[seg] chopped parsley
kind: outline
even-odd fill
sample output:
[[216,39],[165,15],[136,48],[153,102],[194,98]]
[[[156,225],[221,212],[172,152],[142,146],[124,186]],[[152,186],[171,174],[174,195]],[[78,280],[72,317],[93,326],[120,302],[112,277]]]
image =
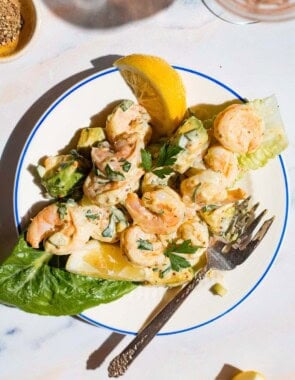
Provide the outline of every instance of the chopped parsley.
[[168,256],[171,264],[171,267],[174,271],[179,272],[181,269],[190,267],[191,265],[186,259],[178,255],[171,253],[170,253],[166,256]]
[[174,271],[179,272],[182,268],[186,268],[191,266],[191,264],[183,257],[178,255],[179,253],[182,254],[192,254],[202,247],[198,246],[193,246],[191,242],[191,240],[185,240],[185,241],[179,244],[175,243],[170,244],[167,248],[164,253],[169,259],[171,264],[171,267]]
[[129,161],[125,160],[122,166],[122,168],[124,172],[128,172],[129,171],[131,167],[131,163]]
[[173,171],[173,169],[169,167],[165,167],[161,168],[153,170],[153,173],[159,177],[159,178],[163,179],[168,175],[170,175]]
[[85,217],[88,219],[93,220],[100,219],[100,218],[99,214],[95,213],[91,213],[93,212],[89,209],[88,209],[85,214]]
[[116,171],[115,171],[107,164],[105,168],[105,172],[107,177],[112,181],[116,181],[117,182],[125,180],[125,177],[123,173]]
[[62,220],[66,217],[67,213],[67,205],[65,203],[61,203],[59,204],[58,205],[58,213],[61,220]]
[[153,169],[152,156],[150,152],[144,149],[141,150],[142,167],[147,171],[152,171],[152,173],[156,175],[160,178],[163,179],[174,171],[171,166],[176,162],[178,153],[184,149],[179,146],[170,144],[166,142],[160,149],[158,158]]
[[153,249],[153,244],[148,240],[141,239],[137,240],[138,245],[138,249],[152,251]]
[[161,148],[159,154],[156,167],[170,166],[174,164],[176,162],[178,153],[183,150],[183,148],[179,146],[170,144],[169,143],[165,143]]
[[144,149],[141,149],[141,158],[142,162],[141,165],[146,171],[150,171],[152,168],[152,156],[150,152]]

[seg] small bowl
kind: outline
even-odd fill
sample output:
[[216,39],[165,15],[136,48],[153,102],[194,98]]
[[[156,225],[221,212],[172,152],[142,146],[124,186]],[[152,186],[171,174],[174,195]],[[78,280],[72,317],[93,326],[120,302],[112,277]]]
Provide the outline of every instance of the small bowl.
[[20,0],[21,10],[21,14],[23,21],[23,25],[21,30],[19,34],[18,40],[6,46],[5,55],[0,55],[0,63],[8,62],[17,58],[24,54],[28,49],[31,45],[35,38],[39,23],[39,13],[35,3],[31,0]]

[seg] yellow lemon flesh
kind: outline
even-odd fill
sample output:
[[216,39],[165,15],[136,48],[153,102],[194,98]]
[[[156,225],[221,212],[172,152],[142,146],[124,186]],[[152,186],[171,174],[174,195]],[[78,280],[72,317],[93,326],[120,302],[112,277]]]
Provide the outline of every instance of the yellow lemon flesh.
[[254,371],[244,371],[239,373],[232,378],[232,380],[266,380],[266,379],[261,373]]
[[66,268],[69,272],[106,279],[121,280],[126,280],[142,282],[145,281],[146,276],[143,268],[132,264],[123,256],[119,245],[100,242],[93,240],[86,244],[84,248],[72,253],[66,263]]
[[156,270],[139,266],[132,263],[123,255],[119,245],[100,242],[95,240],[91,240],[86,244],[84,248],[73,252],[69,257],[66,264],[66,270],[73,273],[106,279],[131,281],[138,282],[142,282],[153,285],[160,285],[175,286],[187,282],[193,278],[193,272],[192,268],[186,268],[180,272],[170,271],[163,278],[161,275],[161,270]]
[[185,89],[180,76],[178,72],[164,60],[158,57],[140,54],[132,54],[121,58],[114,62],[114,66],[118,68],[122,76],[133,92],[139,104],[146,108],[151,117],[151,123],[156,136],[170,136],[183,119],[186,109],[186,100]]

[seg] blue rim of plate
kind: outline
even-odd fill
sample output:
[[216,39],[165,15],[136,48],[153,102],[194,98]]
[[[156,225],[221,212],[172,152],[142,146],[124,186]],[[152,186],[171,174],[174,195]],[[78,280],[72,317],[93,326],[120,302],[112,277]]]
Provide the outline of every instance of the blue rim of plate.
[[[112,68],[100,72],[89,77],[76,84],[55,101],[52,105],[43,115],[34,127],[27,140],[24,147],[19,160],[16,172],[13,194],[14,221],[20,234],[21,231],[21,222],[18,210],[18,192],[19,180],[25,156],[37,131],[49,115],[64,99],[84,85],[103,76],[111,74],[119,70],[116,68]],[[281,235],[272,257],[267,267],[257,282],[239,301],[223,312],[205,322],[184,329],[159,333],[156,335],[159,336],[172,335],[187,332],[209,324],[227,314],[239,305],[257,288],[271,268],[277,256],[284,238],[286,230],[289,210],[289,195],[287,174],[282,156],[278,156],[283,176],[285,188],[285,210],[283,227],[281,233]],[[176,70],[187,72],[199,76],[208,80],[223,88],[241,101],[245,101],[245,99],[228,86],[214,78],[195,70],[173,65]],[[131,335],[136,335],[137,332],[118,329],[114,327],[103,324],[92,319],[82,313],[78,315],[81,319],[90,323],[96,326],[105,328],[114,332]]]

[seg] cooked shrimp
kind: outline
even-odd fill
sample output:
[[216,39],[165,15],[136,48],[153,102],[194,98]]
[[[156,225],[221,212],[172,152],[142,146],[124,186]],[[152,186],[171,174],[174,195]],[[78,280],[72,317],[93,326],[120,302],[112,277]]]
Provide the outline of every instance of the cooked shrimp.
[[227,195],[226,186],[227,185],[225,177],[220,173],[214,171],[209,169],[198,172],[200,174],[196,174],[182,181],[180,187],[180,191],[183,197],[183,201],[187,204],[196,203],[200,205],[215,203],[221,202],[226,199]]
[[115,205],[120,203],[124,203],[128,193],[133,192],[138,190],[139,186],[139,181],[144,172],[142,169],[137,169],[134,173],[132,178],[124,181],[109,181],[102,178],[96,175],[94,171],[91,172],[86,179],[83,185],[83,189],[85,196],[91,200],[95,204],[101,206],[110,206]]
[[38,248],[41,241],[57,230],[60,227],[65,225],[69,220],[69,215],[66,213],[62,219],[60,214],[57,204],[53,203],[55,204],[51,204],[40,211],[32,220],[29,226],[27,231],[26,238],[27,242],[34,248]]
[[[34,248],[38,248],[43,240],[45,250],[52,253],[59,254],[68,254],[77,249],[81,248],[90,238],[107,242],[115,242],[119,240],[120,233],[123,229],[122,224],[124,217],[112,219],[114,214],[118,216],[119,211],[111,208],[108,209],[99,207],[94,205],[80,206],[73,202],[68,204],[53,204],[43,209],[33,218],[31,223],[28,228],[26,239]],[[116,228],[116,224],[120,222],[120,228]],[[125,222],[125,228],[128,226],[127,219]]]
[[232,185],[238,176],[239,172],[238,160],[237,159],[236,154],[228,150],[220,145],[214,145],[216,146],[211,146],[208,150],[204,160],[207,166],[211,169],[218,172],[222,173],[228,181],[228,186]]
[[232,104],[223,111],[218,114],[214,121],[214,136],[224,147],[233,152],[240,153],[246,153],[255,151],[260,145],[262,141],[264,129],[264,124],[263,120],[249,104]]
[[145,233],[138,225],[134,225],[129,227],[122,233],[121,238],[121,247],[123,252],[128,258],[132,262],[138,265],[148,267],[154,267],[163,265],[167,260],[164,254],[164,246],[155,234]]
[[180,186],[180,190],[185,204],[190,206],[192,203],[196,203],[200,207],[210,204],[218,204],[230,202],[237,200],[244,199],[246,196],[245,192],[240,189],[228,190],[228,180],[222,173],[214,171],[210,169],[206,169],[182,181]]
[[[91,155],[92,160],[95,166],[99,171],[101,173],[111,180],[117,180],[111,176],[115,172],[119,178],[125,179],[132,176],[137,169],[141,161],[141,156],[140,151],[144,146],[138,137],[138,133],[126,134],[125,133],[115,140],[113,145],[114,149],[113,150],[108,142],[104,142],[95,147],[92,148]],[[105,172],[108,168],[109,172]]]
[[177,232],[177,236],[182,239],[191,241],[192,245],[201,247],[205,249],[209,246],[209,234],[207,226],[200,218],[196,213],[192,218],[185,221],[179,228]]
[[150,117],[145,108],[140,105],[136,104],[130,100],[124,100],[118,105],[108,117],[106,123],[106,133],[109,141],[113,142],[116,138],[124,133],[131,133],[136,132],[139,136],[141,141],[147,143],[150,139],[152,131],[150,124],[149,126]]
[[146,191],[143,195],[141,200],[136,193],[129,193],[126,198],[125,205],[135,224],[138,224],[144,232],[148,233],[165,234],[171,233],[177,230],[177,229],[183,221],[185,216],[185,207],[178,194],[168,187],[164,187],[151,191]]

